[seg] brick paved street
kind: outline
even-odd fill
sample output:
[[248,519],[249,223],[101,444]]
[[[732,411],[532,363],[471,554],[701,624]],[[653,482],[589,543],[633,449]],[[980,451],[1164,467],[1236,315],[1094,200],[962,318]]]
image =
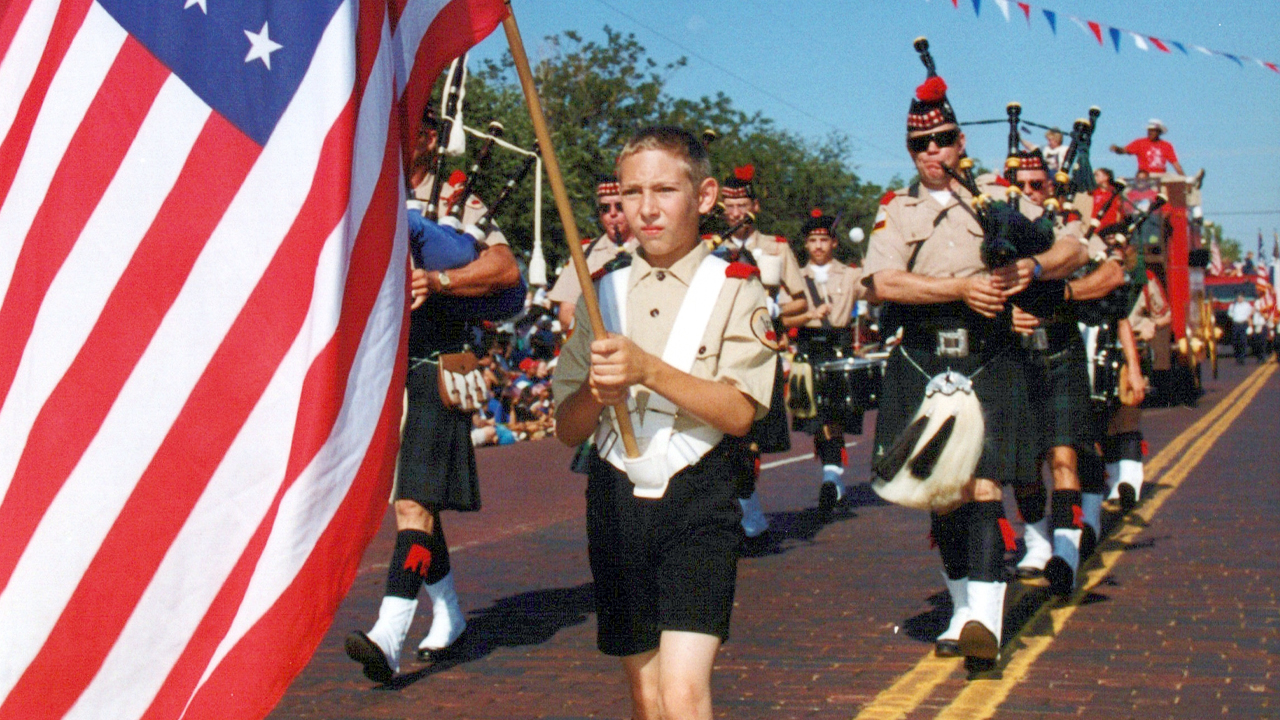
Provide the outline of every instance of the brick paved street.
[[[1118,531],[1097,563],[1098,585],[1069,604],[1047,606],[1043,588],[1013,587],[1014,621],[1006,631],[1005,667],[971,682],[959,663],[924,662],[948,613],[936,552],[928,548],[926,515],[879,502],[865,484],[869,440],[864,434],[850,450],[849,497],[825,522],[815,511],[818,467],[801,435],[789,454],[768,457],[760,491],[773,525],[772,542],[742,560],[731,639],[719,655],[714,681],[719,718],[981,717],[1014,718],[1278,718],[1280,591],[1280,375],[1270,373],[1253,394],[1228,396],[1268,370],[1227,362],[1198,407],[1149,410],[1144,421],[1153,457],[1168,447],[1151,493],[1122,526],[1113,512],[1106,519]],[[365,556],[360,574],[326,638],[271,717],[276,720],[406,718],[475,719],[627,717],[629,709],[617,663],[594,648],[595,623],[582,517],[584,479],[567,471],[571,450],[546,441],[480,451],[484,511],[444,516],[457,584],[471,627],[457,656],[432,666],[407,658],[403,675],[386,688],[369,683],[343,654],[342,639],[352,629],[369,627],[377,610],[394,531],[389,517]],[[411,648],[425,631],[430,618],[420,615],[409,635]],[[1200,419],[1209,421],[1175,445],[1172,441]],[[903,703],[889,707],[888,689]]]

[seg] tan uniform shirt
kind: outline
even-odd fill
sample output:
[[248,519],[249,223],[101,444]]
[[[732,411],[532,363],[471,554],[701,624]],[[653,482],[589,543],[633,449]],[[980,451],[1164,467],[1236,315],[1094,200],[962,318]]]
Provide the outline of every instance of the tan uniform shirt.
[[[811,308],[815,308],[825,303],[830,304],[830,310],[827,317],[833,327],[847,327],[851,322],[853,309],[856,301],[864,296],[866,291],[861,282],[863,274],[862,268],[852,267],[833,259],[828,265],[828,275],[826,284],[817,281],[811,262],[801,270],[803,278],[815,278],[814,283],[822,296],[814,298],[805,281],[805,296]],[[806,327],[818,328],[823,326],[820,318],[806,322]]]
[[[804,284],[800,272],[800,267],[797,259],[786,239],[779,236],[767,235],[753,229],[752,233],[748,236],[742,244],[743,249],[754,253],[758,248],[770,255],[783,255],[782,280],[782,287],[790,297],[801,297],[804,291]],[[730,238],[728,242],[738,243],[737,238]]]
[[[487,207],[477,196],[473,195],[467,199],[461,219],[464,227],[476,221],[486,212]],[[429,203],[434,177],[429,175],[426,179],[415,188],[413,194],[415,199]],[[441,190],[440,205],[437,212],[437,220],[444,216],[448,198],[460,189],[447,181]],[[491,230],[485,238],[484,243],[489,246],[500,245],[509,245],[508,241],[494,223]]]
[[[962,202],[967,203],[967,192],[964,200],[952,192],[946,203],[939,203],[928,190],[920,185],[914,195],[908,190],[897,193],[887,202],[882,202],[869,243],[867,257],[864,263],[864,277],[869,277],[882,270],[906,270],[913,252],[919,247],[911,273],[933,277],[965,278],[987,272],[981,257],[983,234],[981,226]],[[1007,188],[995,182],[995,175],[986,174],[977,178],[979,189],[994,200],[1007,200]],[[1033,221],[1042,214],[1043,208],[1018,195],[1018,210]],[[1081,231],[1075,230],[1075,236],[1082,237]]]
[[1148,276],[1146,287],[1139,296],[1128,317],[1136,338],[1150,341],[1156,333],[1157,328],[1168,326],[1172,319],[1171,309],[1166,299],[1162,286],[1156,278]]
[[[729,277],[718,297],[691,372],[694,377],[728,383],[752,400],[756,407],[756,419],[762,418],[769,406],[774,378],[776,353],[761,341],[770,329],[763,286],[754,277],[745,280]],[[669,335],[696,269],[710,251],[703,242],[668,269],[652,268],[638,252],[632,261],[627,293],[627,336],[646,352],[661,357]],[[576,330],[561,350],[553,378],[553,393],[559,410],[561,402],[575,392],[587,381],[590,365],[590,345],[594,338],[584,305],[580,300],[575,315]],[[709,424],[681,410],[677,415],[673,428],[678,432]],[[636,408],[645,408],[650,390],[637,387]],[[678,405],[679,398],[668,398]]]
[[[620,246],[616,245],[609,237],[601,236],[594,244],[586,258],[588,271],[593,275],[624,251],[633,253],[638,243],[633,237]],[[559,303],[576,303],[582,292],[576,272],[570,263],[564,267],[547,296],[548,301]]]

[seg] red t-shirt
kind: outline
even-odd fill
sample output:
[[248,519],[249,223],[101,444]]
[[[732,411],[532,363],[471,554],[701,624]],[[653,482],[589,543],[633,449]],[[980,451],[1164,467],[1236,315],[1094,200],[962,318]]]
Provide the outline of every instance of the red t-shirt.
[[1137,156],[1138,170],[1156,174],[1165,172],[1167,163],[1178,162],[1175,150],[1169,142],[1162,140],[1153,141],[1145,137],[1133,141],[1125,147],[1126,152]]
[[1123,198],[1117,198],[1103,216],[1099,217],[1109,198],[1115,194],[1115,190],[1105,190],[1100,187],[1092,191],[1093,207],[1093,216],[1099,218],[1100,227],[1105,227],[1120,221]]

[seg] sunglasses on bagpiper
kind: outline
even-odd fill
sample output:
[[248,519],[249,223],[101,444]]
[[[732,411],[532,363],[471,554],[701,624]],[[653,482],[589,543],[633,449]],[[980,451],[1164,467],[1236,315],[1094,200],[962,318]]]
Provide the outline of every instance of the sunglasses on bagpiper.
[[598,203],[598,214],[602,215],[606,215],[612,212],[622,212],[622,206],[620,202],[616,202],[612,203]]
[[910,152],[917,153],[925,152],[929,147],[930,143],[936,144],[940,148],[946,148],[955,145],[959,138],[960,130],[954,129],[908,138],[907,143]]

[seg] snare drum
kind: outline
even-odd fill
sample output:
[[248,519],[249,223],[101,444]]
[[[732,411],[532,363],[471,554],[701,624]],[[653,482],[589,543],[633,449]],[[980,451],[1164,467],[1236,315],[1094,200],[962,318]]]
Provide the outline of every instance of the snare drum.
[[865,410],[877,408],[885,363],[883,359],[849,358],[822,363],[815,368],[814,384],[818,400],[819,413],[822,417],[843,422],[861,415]]

